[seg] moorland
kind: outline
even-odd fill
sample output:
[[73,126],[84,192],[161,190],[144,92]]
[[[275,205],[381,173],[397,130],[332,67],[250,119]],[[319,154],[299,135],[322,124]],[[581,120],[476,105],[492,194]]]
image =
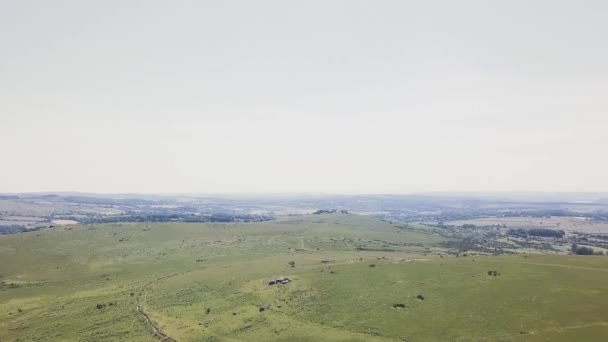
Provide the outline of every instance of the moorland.
[[487,222],[482,224],[438,222],[430,223],[400,222],[344,212],[320,211],[315,214],[285,216],[262,222],[131,222],[65,225],[2,236],[0,246],[0,341],[295,341],[603,341],[608,334],[608,256],[598,255],[578,255],[572,252],[570,237],[581,238],[567,231],[564,236],[508,235],[512,227]]

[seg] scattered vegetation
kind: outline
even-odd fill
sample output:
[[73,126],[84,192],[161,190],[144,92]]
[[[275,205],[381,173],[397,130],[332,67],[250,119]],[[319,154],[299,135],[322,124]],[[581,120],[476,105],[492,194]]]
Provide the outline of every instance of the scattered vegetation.
[[[269,222],[226,224],[137,223],[75,226],[73,230],[46,230],[38,233],[0,237],[0,279],[0,313],[0,340],[29,340],[32,335],[48,339],[104,341],[154,341],[153,328],[162,331],[154,333],[169,341],[239,340],[258,341],[285,340],[313,340],[398,341],[518,340],[523,330],[529,338],[556,341],[570,340],[569,330],[556,329],[572,325],[572,316],[592,325],[608,314],[608,297],[601,286],[608,281],[607,258],[533,254],[494,256],[494,251],[515,244],[502,231],[479,234],[480,227],[467,229],[462,249],[442,244],[448,239],[458,240],[449,226],[438,233],[436,227],[409,224],[406,228],[360,216],[336,213],[300,216]],[[582,340],[597,340],[608,332],[602,324],[576,329]],[[496,324],[496,305],[487,303],[500,303],[501,322]],[[490,280],[501,273],[508,274],[507,278]],[[474,250],[469,247],[487,248],[488,253]],[[582,295],[566,297],[563,293],[578,293]],[[371,250],[357,250],[358,245]],[[450,320],[436,319],[448,315]]]
[[509,235],[516,236],[524,237],[530,236],[545,237],[558,238],[562,238],[565,236],[565,232],[563,230],[559,230],[542,228],[537,228],[525,229],[519,228],[521,229],[511,229],[508,231]]

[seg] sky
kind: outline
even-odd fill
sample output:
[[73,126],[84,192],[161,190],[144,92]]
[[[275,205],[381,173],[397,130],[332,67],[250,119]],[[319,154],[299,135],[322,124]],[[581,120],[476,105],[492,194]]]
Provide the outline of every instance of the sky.
[[350,193],[403,193],[437,191],[608,191],[608,2],[602,0],[468,1],[435,0],[405,1],[310,0],[302,1],[63,1],[0,0],[0,192],[75,191],[110,193],[282,193],[293,192]]

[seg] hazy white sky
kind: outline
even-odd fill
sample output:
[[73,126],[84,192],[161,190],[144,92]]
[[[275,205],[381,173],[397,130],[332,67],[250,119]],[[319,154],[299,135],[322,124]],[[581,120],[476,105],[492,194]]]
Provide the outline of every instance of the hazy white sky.
[[405,193],[420,191],[608,191],[608,1],[450,1],[330,1],[56,1],[0,0],[0,192],[76,190],[98,192],[259,192]]

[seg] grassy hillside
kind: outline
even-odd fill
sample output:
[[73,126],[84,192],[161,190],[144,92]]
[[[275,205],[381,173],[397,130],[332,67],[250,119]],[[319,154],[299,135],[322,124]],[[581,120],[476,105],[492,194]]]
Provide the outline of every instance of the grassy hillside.
[[[231,224],[122,224],[72,227],[0,237],[0,341],[153,341],[152,330],[145,317],[160,331],[178,341],[258,341],[262,340],[291,341],[389,341],[564,341],[568,340],[603,341],[608,332],[608,257],[576,257],[552,255],[487,256],[440,258],[434,254],[443,238],[416,226],[403,226],[355,215],[307,215],[274,222]],[[267,281],[281,276],[288,276],[294,281],[285,285],[268,286]],[[488,276],[490,270],[500,271],[500,276]]]

